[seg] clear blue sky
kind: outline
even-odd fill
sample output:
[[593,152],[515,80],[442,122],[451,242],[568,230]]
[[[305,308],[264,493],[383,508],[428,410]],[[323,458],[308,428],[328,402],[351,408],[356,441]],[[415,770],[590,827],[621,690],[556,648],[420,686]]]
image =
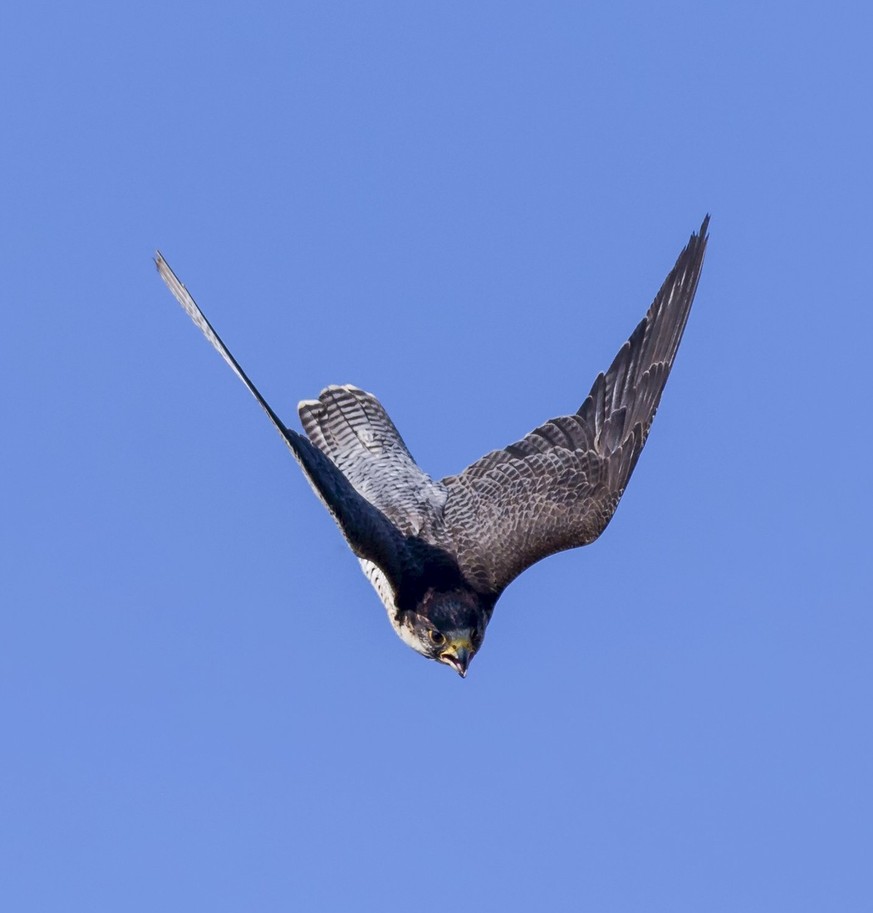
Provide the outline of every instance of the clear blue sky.
[[[5,911],[517,911],[866,911],[873,909],[870,410],[873,15],[866,3],[297,3],[86,3],[14,3],[0,22],[3,301],[2,645],[0,653],[0,903]],[[692,317],[647,448],[614,521],[596,545],[543,561],[508,588],[466,682],[404,648],[342,539],[260,411],[160,284],[150,257],[159,246],[279,413],[294,423],[296,403],[331,383],[353,382],[380,395],[423,468],[440,477],[577,405],[644,312],[689,234],[712,211],[710,250]]]

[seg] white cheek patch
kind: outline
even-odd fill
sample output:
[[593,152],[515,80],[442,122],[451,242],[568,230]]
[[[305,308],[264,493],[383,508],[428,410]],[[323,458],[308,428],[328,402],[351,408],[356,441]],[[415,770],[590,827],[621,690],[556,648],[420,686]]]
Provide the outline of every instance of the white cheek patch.
[[358,559],[365,575],[376,591],[386,609],[392,627],[404,643],[420,654],[427,655],[420,643],[411,630],[406,626],[395,622],[396,614],[395,593],[388,579],[379,567],[372,562],[364,559]]
[[424,656],[429,657],[429,655],[422,647],[419,641],[408,627],[404,625],[394,627],[402,641],[414,650]]

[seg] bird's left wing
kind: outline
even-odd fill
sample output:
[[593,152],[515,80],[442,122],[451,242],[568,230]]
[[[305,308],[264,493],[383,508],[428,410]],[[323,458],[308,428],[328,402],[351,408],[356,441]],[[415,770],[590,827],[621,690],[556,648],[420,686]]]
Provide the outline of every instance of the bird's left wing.
[[706,245],[708,216],[698,234],[693,234],[643,320],[617,354],[609,370],[597,377],[589,395],[576,413],[551,420],[507,448],[487,454],[459,474],[442,480],[449,494],[444,508],[445,528],[461,570],[468,581],[481,591],[498,595],[510,581],[533,563],[558,551],[591,543],[604,530],[615,510],[642,449],[679,345],[698,283]]
[[262,407],[287,444],[314,490],[336,521],[353,551],[358,557],[373,562],[381,568],[396,591],[401,587],[405,575],[417,559],[405,545],[404,538],[384,515],[357,492],[344,475],[324,453],[303,436],[286,427],[247,376],[220,338],[183,284],[158,251],[155,258],[159,274],[187,313]]

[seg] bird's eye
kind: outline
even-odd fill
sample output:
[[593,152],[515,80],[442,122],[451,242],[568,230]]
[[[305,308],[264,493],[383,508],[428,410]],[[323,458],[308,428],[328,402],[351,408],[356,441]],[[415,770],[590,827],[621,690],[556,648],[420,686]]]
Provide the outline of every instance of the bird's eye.
[[436,630],[430,630],[429,635],[430,641],[436,646],[442,646],[445,642],[445,636],[440,632]]
[[477,648],[481,643],[482,639],[482,635],[479,629],[474,629],[471,634],[471,642],[473,646]]

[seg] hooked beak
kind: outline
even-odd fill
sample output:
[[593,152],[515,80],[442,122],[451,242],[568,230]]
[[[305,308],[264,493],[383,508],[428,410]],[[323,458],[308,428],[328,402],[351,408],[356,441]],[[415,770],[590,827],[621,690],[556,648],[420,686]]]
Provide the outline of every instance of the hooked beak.
[[454,668],[462,678],[466,677],[468,667],[473,654],[472,647],[468,639],[458,639],[449,642],[448,646],[439,656],[440,661]]

